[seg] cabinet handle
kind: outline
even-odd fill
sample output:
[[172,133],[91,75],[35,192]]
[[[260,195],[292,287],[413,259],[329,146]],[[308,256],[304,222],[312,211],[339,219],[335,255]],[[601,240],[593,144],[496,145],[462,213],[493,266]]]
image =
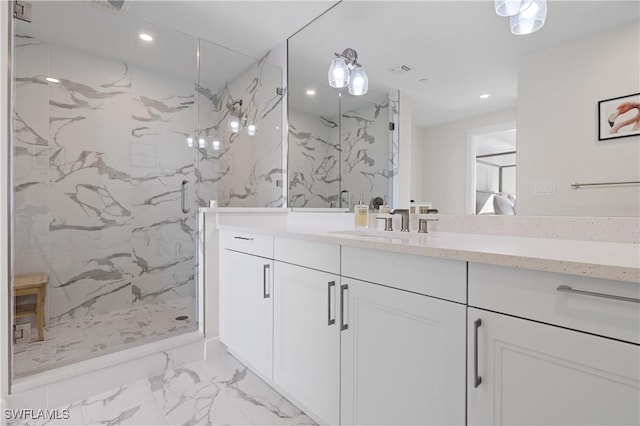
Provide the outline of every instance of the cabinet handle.
[[640,303],[640,299],[622,296],[617,295],[613,295],[581,290],[576,290],[566,285],[561,285],[557,287],[557,291],[565,292],[584,295],[604,298],[635,303]]
[[187,198],[188,194],[187,190],[188,180],[183,180],[181,183],[181,211],[186,214],[190,210],[187,206],[188,203]]
[[234,236],[234,239],[244,240],[249,241],[253,241],[253,238],[244,237],[238,236]]
[[348,285],[344,284],[346,285],[341,285],[340,290],[340,311],[341,321],[340,330],[343,331],[348,329],[348,325],[345,321],[344,305],[345,301],[345,291],[348,290]]
[[265,298],[265,299],[270,297],[270,293],[267,290],[267,274],[270,268],[270,264],[266,264],[264,265],[263,266],[263,298]]
[[474,322],[474,388],[477,388],[482,382],[482,378],[478,374],[478,330],[482,323],[481,319],[476,319]]
[[334,288],[336,284],[335,281],[332,281],[328,282],[328,325],[330,326],[335,324],[335,317],[332,318],[331,311],[332,301],[331,292],[332,288]]

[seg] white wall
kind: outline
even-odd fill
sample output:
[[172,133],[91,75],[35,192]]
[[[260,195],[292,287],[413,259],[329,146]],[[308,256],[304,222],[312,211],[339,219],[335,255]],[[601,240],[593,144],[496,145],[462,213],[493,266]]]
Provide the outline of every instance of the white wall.
[[421,137],[415,139],[416,149],[422,150],[420,166],[422,175],[421,183],[422,189],[418,198],[422,201],[428,201],[433,202],[433,207],[439,209],[439,213],[450,214],[464,214],[466,205],[466,179],[467,134],[471,130],[514,121],[516,117],[516,109],[509,109],[476,116],[453,122],[421,128]]
[[[519,65],[517,120],[518,167],[517,174],[518,214],[530,215],[629,216],[638,216],[640,193],[638,186],[570,189],[571,182],[590,182],[640,180],[640,137],[630,137],[598,142],[597,117],[598,101],[640,92],[640,33],[639,20],[604,32],[592,35],[525,58]],[[534,183],[555,183],[557,196],[533,196]]]

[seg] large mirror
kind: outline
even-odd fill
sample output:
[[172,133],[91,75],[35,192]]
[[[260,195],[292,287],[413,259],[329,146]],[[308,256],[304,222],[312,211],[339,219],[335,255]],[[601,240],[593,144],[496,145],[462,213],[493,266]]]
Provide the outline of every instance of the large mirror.
[[[598,140],[598,102],[640,92],[640,3],[629,1],[549,1],[545,26],[531,35],[512,35],[508,19],[495,14],[493,1],[364,2],[344,0],[289,40],[289,121],[296,129],[297,111],[304,109],[306,116],[340,117],[344,112],[336,92],[328,86],[327,71],[334,53],[349,47],[356,50],[369,78],[370,93],[399,93],[399,170],[387,196],[403,207],[412,199],[432,203],[441,213],[600,216],[640,216],[640,136]],[[289,203],[296,206],[300,175],[295,169],[306,157],[299,138],[289,133]],[[328,112],[329,103],[302,104],[306,91],[312,86],[334,103]],[[575,183],[614,183],[610,185],[571,187]],[[342,184],[350,174],[342,167]],[[333,200],[328,196],[324,206],[330,207]]]

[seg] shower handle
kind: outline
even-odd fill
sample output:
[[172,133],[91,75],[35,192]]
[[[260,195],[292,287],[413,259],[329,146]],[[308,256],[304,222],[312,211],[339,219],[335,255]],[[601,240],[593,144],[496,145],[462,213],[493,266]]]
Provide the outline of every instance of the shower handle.
[[181,209],[184,214],[188,213],[190,209],[187,207],[188,201],[188,195],[187,191],[188,179],[187,181],[186,179],[182,181],[181,186]]

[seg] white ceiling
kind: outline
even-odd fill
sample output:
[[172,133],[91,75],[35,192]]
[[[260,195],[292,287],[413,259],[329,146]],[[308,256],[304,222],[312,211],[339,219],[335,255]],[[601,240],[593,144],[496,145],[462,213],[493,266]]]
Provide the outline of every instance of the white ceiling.
[[[66,1],[36,1],[32,2],[32,23],[16,21],[16,33],[36,38],[153,70],[162,74],[195,81],[197,74],[197,57],[198,37],[204,39],[200,46],[201,80],[211,88],[217,88],[226,81],[240,74],[271,49],[282,42],[332,5],[336,1],[143,1],[127,0],[121,12],[110,11],[106,0]],[[143,43],[137,37],[142,30],[154,36],[153,43]]]
[[[327,114],[336,110],[336,93],[326,85],[327,68],[333,53],[348,47],[355,48],[369,75],[370,94],[365,101],[378,102],[388,92],[400,89],[411,97],[414,123],[423,126],[515,106],[517,94],[517,62],[522,56],[640,17],[640,1],[550,1],[547,24],[541,31],[529,36],[512,36],[508,28],[508,19],[498,17],[493,10],[493,0],[467,1],[374,1],[344,0],[290,39],[290,105]],[[195,77],[197,36],[216,43],[203,43],[200,58],[204,75],[213,87],[247,68],[251,63],[335,4],[335,1],[127,1],[123,13],[108,13],[90,4],[101,4],[99,0],[87,1],[33,1],[33,24],[17,23],[17,31],[76,48],[92,51],[99,55],[121,59],[171,75]],[[156,38],[152,45],[144,45],[136,37],[141,30],[153,33]],[[342,107],[352,108],[362,101],[344,93]],[[405,75],[397,75],[389,71],[402,63],[414,69]],[[304,93],[309,86],[314,86],[319,95],[312,99]],[[478,96],[485,91],[491,93],[489,100],[480,100]],[[426,77],[426,83],[417,82]]]
[[[349,47],[356,49],[361,63],[368,73],[370,90],[384,91],[399,89],[411,96],[414,124],[425,126],[516,106],[517,96],[517,67],[518,59],[530,54],[588,34],[600,31],[626,21],[637,20],[640,16],[640,1],[549,1],[547,23],[539,32],[526,36],[515,36],[510,33],[508,19],[495,15],[492,1],[372,1],[345,0],[289,40],[289,71],[302,79],[296,84],[305,87],[305,77],[310,85],[325,83],[327,70],[334,53]],[[295,91],[295,86],[290,88],[290,103],[295,106],[308,102],[303,94]],[[403,64],[411,66],[414,70],[403,75],[394,74],[391,69]],[[484,100],[478,98],[481,93],[491,93],[491,98]],[[418,80],[424,78],[428,80],[423,83]]]

